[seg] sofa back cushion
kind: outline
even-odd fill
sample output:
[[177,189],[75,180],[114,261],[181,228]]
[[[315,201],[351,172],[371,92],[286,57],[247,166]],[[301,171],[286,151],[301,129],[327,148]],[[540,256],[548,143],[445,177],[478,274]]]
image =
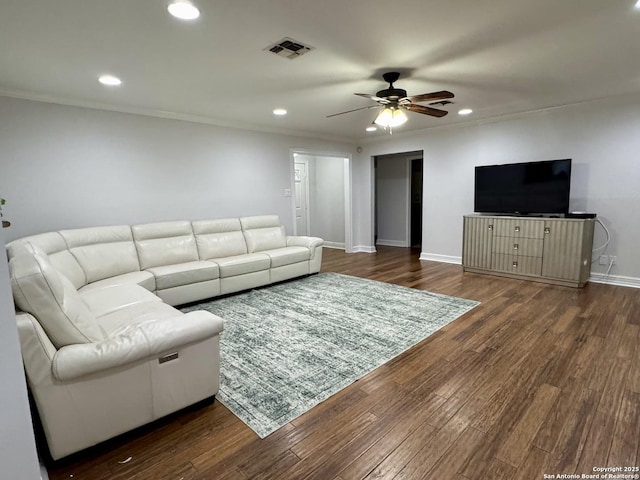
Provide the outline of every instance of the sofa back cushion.
[[278,215],[264,215],[262,216],[244,217],[240,219],[241,224],[247,245],[248,251],[250,253],[286,247],[286,234],[284,228],[280,223]]
[[58,348],[71,344],[88,343],[104,340],[105,336],[98,324],[95,317],[81,298],[69,280],[55,269],[44,252],[33,245],[27,245],[25,253],[19,254],[12,258],[9,264],[11,280],[15,303],[19,309],[31,314],[38,319],[51,341]]
[[130,228],[129,226],[110,226],[86,228],[60,231],[60,235],[65,239],[68,248],[85,272],[87,283],[93,282],[123,274],[140,270],[138,259]]
[[248,252],[247,247],[238,217],[229,219],[205,220],[192,222],[193,231],[195,235],[198,252],[201,260],[213,259],[245,254]]
[[8,257],[10,259],[17,255],[31,252],[25,247],[32,245],[38,248],[48,256],[49,260],[53,267],[70,281],[77,290],[87,284],[86,275],[78,262],[68,249],[64,239],[57,231],[31,236],[16,240],[7,245]]
[[141,270],[159,266],[178,264],[198,260],[198,252],[190,221],[175,221],[136,225],[131,227],[140,262]]

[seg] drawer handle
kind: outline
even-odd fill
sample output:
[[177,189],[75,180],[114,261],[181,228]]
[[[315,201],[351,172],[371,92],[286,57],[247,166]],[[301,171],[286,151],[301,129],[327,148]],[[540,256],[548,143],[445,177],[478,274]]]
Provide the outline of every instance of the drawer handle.
[[517,268],[518,267],[518,263],[517,261],[513,261],[512,266],[513,268]]
[[515,250],[519,250],[519,244],[515,243],[513,246],[514,251]]
[[520,226],[515,226],[514,229],[515,232],[520,232]]
[[549,227],[545,227],[544,230],[544,234],[550,234],[550,229]]
[[488,228],[489,231],[493,231],[494,227],[493,225],[489,225]]

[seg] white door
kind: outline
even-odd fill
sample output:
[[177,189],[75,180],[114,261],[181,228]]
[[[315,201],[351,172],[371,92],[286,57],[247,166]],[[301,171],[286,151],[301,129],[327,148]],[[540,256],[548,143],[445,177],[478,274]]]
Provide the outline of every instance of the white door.
[[308,174],[307,172],[308,166],[307,162],[296,161],[294,165],[295,205],[296,225],[296,231],[297,235],[309,235],[308,193],[309,188],[308,181]]

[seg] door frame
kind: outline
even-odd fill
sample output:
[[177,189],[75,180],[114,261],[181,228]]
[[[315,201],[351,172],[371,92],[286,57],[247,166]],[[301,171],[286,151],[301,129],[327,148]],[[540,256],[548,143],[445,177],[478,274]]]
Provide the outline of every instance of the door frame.
[[[352,157],[350,153],[346,152],[327,151],[299,148],[290,148],[290,179],[292,190],[295,190],[295,180],[294,176],[295,164],[295,155],[301,155],[331,157],[336,157],[344,160],[344,198],[345,212],[344,210],[345,223],[344,227],[345,231],[345,252],[349,253],[353,252],[352,227]],[[295,212],[295,198],[293,194],[290,201],[293,229],[294,236],[297,234],[297,230]]]
[[376,154],[371,154],[369,158],[371,196],[370,201],[370,215],[371,227],[370,232],[372,244],[367,250],[360,250],[369,253],[376,253],[376,232],[377,212],[376,197],[377,193],[376,176],[376,159],[380,157],[401,155],[405,155],[405,171],[406,178],[405,178],[407,193],[405,201],[405,210],[404,212],[406,224],[406,239],[407,247],[411,246],[410,232],[411,196],[410,190],[411,184],[411,162],[414,160],[422,159],[423,165],[423,186],[422,190],[423,234],[424,232],[424,179],[425,173],[424,154],[424,150],[413,150],[409,151],[391,152]]

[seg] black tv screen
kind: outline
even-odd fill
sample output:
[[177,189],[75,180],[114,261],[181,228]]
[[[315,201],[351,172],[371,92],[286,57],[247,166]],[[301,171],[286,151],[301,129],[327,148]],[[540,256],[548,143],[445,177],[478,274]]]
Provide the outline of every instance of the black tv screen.
[[569,210],[569,200],[571,169],[571,159],[484,166],[475,167],[475,182],[474,211],[480,213],[537,214],[566,214]]

